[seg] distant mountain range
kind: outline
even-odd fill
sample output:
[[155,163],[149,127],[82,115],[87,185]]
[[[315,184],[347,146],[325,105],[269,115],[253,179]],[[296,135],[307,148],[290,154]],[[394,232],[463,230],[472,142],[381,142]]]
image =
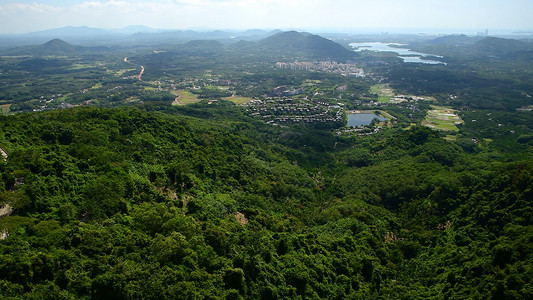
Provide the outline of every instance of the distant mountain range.
[[490,37],[458,35],[449,35],[430,40],[413,44],[414,47],[418,50],[442,55],[457,54],[459,53],[467,57],[471,56],[484,57],[500,57],[519,54],[525,52],[529,52],[533,51],[533,42],[530,40],[521,40],[488,36]]
[[254,29],[242,31],[225,31],[219,30],[209,31],[175,30],[157,29],[140,25],[135,25],[117,29],[106,29],[94,28],[83,26],[76,27],[70,26],[22,34],[12,35],[0,35],[0,49],[4,49],[21,46],[33,45],[57,38],[76,44],[87,46],[102,45],[131,45],[177,43],[181,43],[193,40],[218,40],[222,42],[229,43],[241,40],[256,41],[274,34],[280,32],[280,30],[274,30],[270,31],[258,29]]
[[[186,35],[191,39],[187,42],[182,42],[182,50],[206,53],[210,53],[215,50],[222,51],[228,47],[237,51],[254,51],[263,52],[267,51],[273,54],[286,54],[316,58],[324,58],[339,59],[343,60],[353,58],[356,54],[352,51],[331,40],[315,35],[309,33],[292,31],[286,32],[267,32],[269,36],[258,41],[246,41],[241,39],[239,42],[234,41],[231,45],[225,44],[214,38],[203,39],[209,34],[210,37],[219,36],[225,37],[225,32],[197,33],[192,32],[180,32],[182,37]],[[108,51],[113,50],[109,47],[104,46],[92,47],[86,47],[71,44],[61,39],[56,38],[42,44],[18,47],[1,51],[0,54],[5,55],[32,55],[36,56],[59,55],[81,55],[93,52]],[[160,34],[171,34],[164,39],[170,39],[171,42],[176,43],[181,41],[175,37],[173,40],[171,35],[176,35],[175,31],[172,33],[161,33],[145,34],[151,36],[155,35],[161,37]],[[244,32],[249,36],[256,37],[265,32],[255,30]],[[72,31],[67,30],[62,32],[76,32],[79,28]],[[200,39],[193,39],[195,37]]]
[[[357,54],[353,51],[331,40],[318,35],[304,32],[290,31],[284,32],[279,30],[267,31],[257,29],[238,32],[218,31],[203,32],[187,31],[163,31],[143,26],[131,26],[116,30],[108,30],[85,27],[66,27],[27,34],[22,36],[32,41],[42,41],[32,45],[16,47],[0,51],[1,55],[33,55],[37,56],[54,55],[79,55],[102,51],[110,51],[115,48],[109,45],[122,45],[122,48],[134,45],[150,46],[179,44],[189,51],[200,51],[204,53],[210,53],[215,50],[233,49],[235,51],[255,51],[271,53],[273,55],[282,55],[287,54],[315,58],[329,58],[339,60],[345,60],[355,58]],[[443,54],[460,51],[466,55],[497,57],[524,52],[533,51],[533,42],[493,37],[471,37],[464,35],[441,36],[415,45],[426,50],[430,53]],[[68,42],[82,38],[90,39],[92,35],[93,43],[77,45]],[[51,36],[55,36],[45,41],[40,40]]]
[[60,38],[63,37],[89,37],[111,35],[115,36],[120,35],[149,34],[156,33],[166,35],[178,35],[187,36],[194,35],[197,39],[198,36],[213,37],[239,37],[262,36],[269,33],[276,33],[281,31],[279,30],[270,31],[259,29],[250,29],[243,31],[230,31],[216,30],[206,31],[184,30],[178,30],[158,29],[149,27],[142,25],[133,25],[118,29],[107,29],[95,28],[84,26],[69,26],[45,30],[32,32],[24,34],[20,34],[17,36],[43,36]]
[[65,27],[58,28],[45,30],[21,34],[21,36],[32,37],[55,37],[59,38],[64,37],[72,37],[91,36],[95,36],[108,35],[112,34],[112,31],[96,28],[92,28],[84,26],[77,27],[73,26],[69,26]]

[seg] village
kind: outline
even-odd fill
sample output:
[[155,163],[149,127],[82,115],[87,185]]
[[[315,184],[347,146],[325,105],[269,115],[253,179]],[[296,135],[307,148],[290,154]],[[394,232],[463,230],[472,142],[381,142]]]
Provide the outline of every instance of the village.
[[330,105],[329,103],[320,101],[313,102],[303,99],[296,100],[292,98],[284,97],[272,97],[262,100],[253,100],[246,104],[242,104],[250,114],[252,116],[260,118],[268,123],[277,125],[285,123],[333,123],[344,122],[343,109],[337,105]]
[[277,62],[275,67],[279,69],[296,70],[317,71],[335,73],[340,74],[344,76],[355,77],[365,77],[365,73],[363,69],[352,63],[338,63],[333,61],[301,62],[295,61],[297,62]]

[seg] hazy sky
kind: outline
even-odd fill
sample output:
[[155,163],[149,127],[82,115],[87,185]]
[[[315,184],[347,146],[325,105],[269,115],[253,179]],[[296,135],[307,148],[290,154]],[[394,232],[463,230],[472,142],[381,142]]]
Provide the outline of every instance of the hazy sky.
[[336,0],[332,1],[322,0],[149,0],[145,1],[129,0],[94,0],[90,1],[78,0],[28,0],[22,1],[0,0],[0,33],[21,33],[65,26],[84,26],[104,28],[120,28],[129,25],[144,25],[156,28],[178,29],[199,28],[229,29],[274,28],[286,29],[293,28],[311,30],[326,30],[377,28],[387,28],[397,32],[413,29],[433,29],[437,28],[447,30],[466,29],[477,31],[501,29],[510,30],[533,30],[533,0]]

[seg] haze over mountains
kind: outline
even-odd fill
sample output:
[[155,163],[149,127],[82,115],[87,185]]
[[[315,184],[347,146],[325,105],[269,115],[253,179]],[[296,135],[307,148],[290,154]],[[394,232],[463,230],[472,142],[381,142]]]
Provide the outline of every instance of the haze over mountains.
[[[132,25],[116,29],[106,29],[83,26],[69,26],[20,34],[0,35],[0,49],[7,49],[20,46],[37,45],[57,38],[75,45],[84,46],[111,46],[116,45],[127,46],[176,44],[185,43],[192,40],[216,40],[226,44],[242,41],[259,41],[282,31],[278,29],[272,30],[256,29],[240,30],[207,30],[203,29],[189,30],[181,30],[159,29],[141,25]],[[470,45],[484,38],[484,36],[451,35],[395,34],[382,33],[378,34],[372,34],[367,31],[345,33],[314,33],[346,44],[356,41],[412,42],[427,41],[431,44],[437,45],[441,44]],[[533,35],[524,34],[512,36],[498,36],[496,37],[533,41]],[[305,43],[312,43],[313,37],[305,37],[307,41],[299,40]]]
[[[269,51],[273,53],[289,51],[303,56],[312,57],[343,59],[354,58],[354,52],[333,41],[317,35],[293,31],[285,32],[266,32],[253,30],[242,33],[248,36],[239,37],[241,42],[233,43],[232,49],[240,51]],[[5,50],[0,52],[4,55],[58,55],[81,54],[88,53],[92,51],[110,51],[116,48],[111,48],[107,46],[80,46],[74,45],[59,38],[55,38],[39,45],[34,45],[17,47]],[[221,31],[208,33],[182,32],[161,33],[166,35],[163,40],[174,38],[174,43],[181,41],[185,48],[197,51],[223,49],[224,45],[221,41],[227,40],[226,33]],[[252,41],[261,36],[268,36],[258,41]],[[154,39],[153,34],[146,34],[147,39],[151,38]],[[140,33],[133,36],[138,36],[145,35]],[[184,42],[189,38],[189,42]]]
[[8,35],[0,35],[0,49],[5,49],[20,46],[33,45],[41,43],[57,38],[76,44],[87,46],[102,45],[125,44],[130,44],[182,42],[198,39],[214,39],[227,42],[243,40],[258,40],[279,32],[281,30],[274,30],[270,31],[258,29],[253,29],[241,31],[224,31],[220,30],[208,31],[176,30],[156,29],[141,25],[133,25],[118,29],[104,29],[81,26],[77,27],[71,26],[39,31],[24,34]]
[[4,55],[69,55],[73,55],[93,52],[108,51],[111,49],[109,47],[101,46],[89,47],[73,45],[59,38],[55,38],[40,45],[33,45],[17,47],[5,50],[0,52]]
[[533,55],[533,40],[529,39],[518,40],[516,39],[487,36],[489,37],[477,36],[455,35],[449,35],[421,42],[415,44],[417,49],[437,54],[444,55],[454,52],[459,52],[466,56],[481,56],[498,57],[521,54]]
[[[246,52],[265,51],[273,54],[287,51],[307,57],[339,59],[340,60],[352,59],[355,55],[345,42],[358,37],[354,35],[345,36],[333,35],[333,40],[317,35],[305,32],[273,30],[269,31],[254,29],[239,32],[218,30],[205,32],[173,30],[175,31],[161,30],[139,25],[110,30],[86,27],[65,27],[20,35],[6,36],[0,36],[1,45],[0,50],[1,55],[80,55],[95,52],[118,50],[133,46],[145,46],[149,47],[179,45],[181,49],[187,49],[193,51],[211,51],[229,49]],[[450,52],[462,51],[465,55],[490,56],[496,57],[520,53],[531,57],[533,49],[533,40],[529,39],[518,40],[495,37],[455,35],[436,37],[407,37],[414,40],[412,46],[420,50],[441,55],[446,55]]]

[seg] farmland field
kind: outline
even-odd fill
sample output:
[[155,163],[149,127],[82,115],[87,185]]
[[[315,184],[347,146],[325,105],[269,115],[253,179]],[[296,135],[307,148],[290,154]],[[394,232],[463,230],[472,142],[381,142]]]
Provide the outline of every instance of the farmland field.
[[385,84],[377,84],[370,87],[369,93],[372,94],[378,95],[378,102],[383,103],[387,103],[394,96],[394,92],[392,88]]
[[426,118],[422,121],[422,125],[428,127],[438,130],[449,131],[459,131],[456,125],[464,123],[462,119],[457,115],[453,109],[447,107],[441,106],[436,106],[432,105],[432,110],[428,111]]
[[226,97],[222,99],[230,101],[236,104],[243,104],[248,103],[254,99],[249,97],[231,96],[233,97]]
[[175,105],[185,105],[195,103],[200,101],[201,100],[197,98],[197,96],[188,91],[184,90],[176,90],[172,92],[176,97],[176,98],[172,104]]

